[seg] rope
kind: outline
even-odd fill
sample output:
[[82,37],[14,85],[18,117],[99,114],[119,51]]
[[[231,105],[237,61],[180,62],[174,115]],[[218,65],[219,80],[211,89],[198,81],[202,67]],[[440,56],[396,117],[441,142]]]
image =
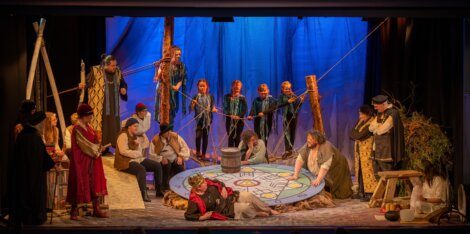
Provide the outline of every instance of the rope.
[[[210,137],[212,145],[213,150],[213,154],[211,158],[212,158],[213,162],[212,160],[213,165],[216,165],[217,163],[218,157],[216,149],[214,140],[213,138],[212,127],[210,127],[209,137]],[[214,158],[215,156],[215,160]]]
[[387,21],[391,18],[388,17],[385,19],[370,32],[351,49],[341,58],[329,69],[316,81],[318,82],[320,81],[330,72],[340,63],[355,50],[365,41],[377,30]]
[[205,112],[201,112],[201,113],[194,117],[184,125],[177,130],[177,134],[178,133],[183,130],[183,129],[191,124],[191,123],[202,115],[202,113],[203,113]]
[[149,64],[148,64],[135,68],[131,70],[122,71],[124,72],[122,74],[126,76],[143,71],[147,70],[153,67],[154,67],[157,62],[153,62]]

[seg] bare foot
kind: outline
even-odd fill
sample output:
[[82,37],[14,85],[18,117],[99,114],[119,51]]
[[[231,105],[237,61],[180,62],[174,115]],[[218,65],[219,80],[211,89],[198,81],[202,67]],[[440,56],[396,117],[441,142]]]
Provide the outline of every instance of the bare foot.
[[280,214],[280,212],[273,209],[270,210],[270,215],[276,215]]

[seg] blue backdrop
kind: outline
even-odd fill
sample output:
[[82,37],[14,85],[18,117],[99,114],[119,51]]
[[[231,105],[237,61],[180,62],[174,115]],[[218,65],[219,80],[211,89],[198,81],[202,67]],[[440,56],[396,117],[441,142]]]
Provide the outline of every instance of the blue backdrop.
[[[301,19],[294,17],[236,17],[234,23],[212,23],[211,18],[184,17],[175,19],[174,44],[183,49],[182,61],[186,64],[188,71],[188,92],[191,97],[197,92],[196,81],[203,77],[209,81],[210,91],[217,100],[217,106],[221,108],[223,95],[229,91],[231,82],[237,78],[243,82],[242,93],[246,96],[251,109],[251,101],[257,96],[256,89],[260,83],[267,83],[273,96],[277,97],[280,93],[280,83],[285,80],[291,81],[294,90],[299,94],[306,90],[305,75],[315,74],[320,77],[367,34],[367,23],[358,18],[330,18],[305,17]],[[357,120],[358,108],[362,104],[365,78],[366,44],[364,43],[318,83],[325,129],[328,139],[339,148],[349,159],[351,167],[353,164],[353,142],[349,140],[348,133]],[[149,64],[161,58],[161,53],[163,30],[163,18],[142,18],[114,17],[106,21],[107,53],[117,56],[118,64],[124,72]],[[144,102],[153,113],[155,86],[152,80],[154,73],[154,68],[127,75],[125,78],[129,85],[129,101],[121,103],[121,118],[126,118],[133,113],[135,103]],[[303,146],[306,138],[305,131],[313,127],[312,113],[307,98],[300,111],[295,147]],[[180,110],[175,122],[175,128],[186,140],[190,147],[194,147],[194,121],[182,129],[193,117],[193,113],[183,116]],[[225,131],[223,117],[215,114],[208,152],[212,151],[212,145],[216,146],[226,145]],[[270,136],[268,148],[271,152],[275,151],[279,155],[284,152],[283,140],[279,141],[282,133],[281,115],[278,115],[278,129]],[[158,132],[158,124],[154,122],[148,134],[149,138]],[[248,128],[252,128],[251,121]]]

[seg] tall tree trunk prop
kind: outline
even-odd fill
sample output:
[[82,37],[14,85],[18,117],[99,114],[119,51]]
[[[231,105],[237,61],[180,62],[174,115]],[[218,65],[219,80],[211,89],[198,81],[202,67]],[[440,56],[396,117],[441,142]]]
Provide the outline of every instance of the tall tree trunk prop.
[[163,49],[162,47],[163,58],[161,63],[162,77],[160,81],[161,88],[160,99],[161,103],[160,104],[160,108],[159,112],[160,116],[160,124],[170,124],[170,90],[171,86],[170,79],[170,71],[171,51],[171,47],[173,43],[174,25],[174,17],[165,17],[164,28]]
[[314,119],[314,124],[313,126],[314,130],[320,131],[320,132],[324,133],[324,130],[322,117],[320,103],[320,98],[316,77],[315,75],[308,75],[310,76],[306,76],[306,84],[309,96],[310,104],[312,112]]

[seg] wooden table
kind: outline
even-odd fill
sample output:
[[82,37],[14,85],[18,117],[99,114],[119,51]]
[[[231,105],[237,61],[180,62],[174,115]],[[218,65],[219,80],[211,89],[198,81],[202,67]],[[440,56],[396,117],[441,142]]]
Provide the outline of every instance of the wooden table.
[[[385,203],[392,202],[395,197],[396,187],[398,180],[405,180],[408,186],[412,185],[410,181],[413,178],[419,178],[423,174],[419,172],[414,170],[402,170],[398,171],[388,171],[378,172],[380,179],[369,202],[369,208],[377,207],[381,207]],[[411,193],[411,188],[409,188],[409,189]]]

